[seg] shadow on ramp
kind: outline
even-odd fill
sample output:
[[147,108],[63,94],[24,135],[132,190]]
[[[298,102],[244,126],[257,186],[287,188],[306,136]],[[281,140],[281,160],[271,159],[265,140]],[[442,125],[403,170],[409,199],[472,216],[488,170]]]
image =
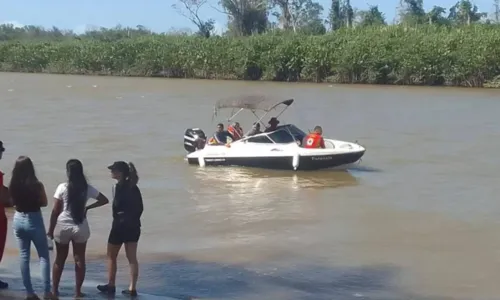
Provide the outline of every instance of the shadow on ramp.
[[[394,290],[390,283],[397,274],[397,269],[391,266],[349,267],[330,268],[319,264],[276,265],[251,265],[247,266],[180,259],[176,259],[168,262],[143,264],[141,274],[147,274],[147,278],[141,278],[142,289],[154,295],[163,295],[178,299],[285,299],[289,300],[356,299],[366,296],[360,299],[402,299],[401,294]],[[104,268],[96,273],[105,272]],[[390,295],[398,295],[395,298]]]
[[[141,264],[139,283],[139,296],[133,299],[153,300],[172,299],[192,300],[199,299],[235,299],[248,300],[267,299],[312,300],[334,299],[343,300],[365,299],[378,300],[398,300],[405,299],[420,300],[441,299],[443,298],[426,298],[406,293],[398,288],[392,283],[399,273],[399,268],[388,265],[353,267],[328,267],[323,264],[283,263],[238,265],[215,262],[199,261],[178,258],[167,261]],[[121,289],[126,287],[128,273],[126,268],[118,270],[118,282],[122,285],[117,288],[117,297],[110,297],[98,293],[94,287],[99,283],[105,282],[106,270],[104,262],[98,260],[87,263],[87,274],[83,291],[86,295],[85,299],[132,299],[119,294]],[[10,290],[0,291],[0,299],[24,299],[24,289],[20,275],[14,275],[12,271],[2,269],[0,276],[10,284]],[[66,264],[65,274],[72,274],[63,278],[60,299],[72,299],[74,275],[71,264]],[[36,291],[40,293],[42,285],[40,276],[31,276]],[[33,270],[37,268],[37,264],[32,264]]]

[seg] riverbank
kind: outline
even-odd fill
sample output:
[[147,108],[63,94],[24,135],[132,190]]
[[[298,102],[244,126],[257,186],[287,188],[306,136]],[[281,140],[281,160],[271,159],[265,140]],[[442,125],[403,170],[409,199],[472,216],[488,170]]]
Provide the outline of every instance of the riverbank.
[[[17,258],[7,257],[0,266],[0,278],[9,283],[9,288],[5,290],[0,290],[0,299],[25,299],[25,291],[19,269],[19,263]],[[86,294],[85,299],[108,299],[109,297],[98,292],[95,287],[105,281],[103,277],[104,271],[99,265],[105,265],[104,261],[99,262],[95,261],[93,262],[88,262],[87,268],[86,279],[83,286],[83,292]],[[64,271],[65,276],[61,277],[60,300],[69,299],[74,299],[74,279],[73,260],[69,258]],[[32,256],[32,260],[30,266],[33,287],[40,297],[43,295],[43,285],[36,254]],[[138,299],[151,300],[166,300],[187,299],[183,297],[174,297],[154,295],[139,291]],[[113,299],[131,299],[129,297],[122,295],[119,290]],[[119,273],[122,283],[126,283],[127,277]],[[122,273],[128,275],[126,268],[121,268]],[[122,284],[121,289],[126,288],[126,284]],[[148,287],[149,289],[154,291],[154,288]]]
[[407,28],[400,26],[373,27],[344,30],[320,36],[282,35],[258,35],[244,38],[216,37],[207,39],[198,37],[153,35],[110,42],[87,39],[75,39],[59,41],[21,41],[0,43],[0,71],[13,72],[36,72],[69,74],[136,76],[158,76],[184,78],[289,81],[416,85],[474,86],[500,86],[494,83],[500,80],[500,27],[488,25],[475,25],[464,27],[444,27],[424,26],[416,28]]

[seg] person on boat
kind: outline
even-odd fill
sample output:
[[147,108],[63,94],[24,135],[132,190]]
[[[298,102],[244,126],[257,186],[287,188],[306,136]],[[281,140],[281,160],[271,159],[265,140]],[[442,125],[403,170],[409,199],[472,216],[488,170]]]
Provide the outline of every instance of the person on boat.
[[306,136],[303,141],[304,148],[308,148],[312,149],[317,148],[325,148],[325,145],[324,140],[322,136],[322,127],[320,126],[315,126],[314,131]]
[[[4,181],[3,174],[0,169],[0,262],[2,260],[6,242],[7,232],[7,217],[5,213],[5,207],[11,207],[10,198],[8,187],[4,186]],[[0,280],[0,289],[4,289],[8,288],[8,283]],[[5,149],[1,140],[0,142],[0,160],[2,156]]]
[[260,128],[260,124],[261,123],[257,122],[253,124],[252,128],[248,134],[247,135],[247,136],[251,136],[262,133],[260,129],[261,127]]
[[231,125],[228,127],[228,131],[232,136],[234,141],[238,140],[242,138],[244,134],[243,130],[240,125],[239,122],[235,122],[235,123]]
[[26,290],[27,295],[27,299],[39,299],[34,290],[32,284],[30,272],[30,266],[31,244],[33,243],[37,251],[40,261],[41,274],[43,285],[45,299],[52,299],[50,269],[50,261],[48,243],[43,217],[40,209],[47,206],[47,197],[43,183],[38,180],[35,174],[35,170],[31,158],[24,156],[20,156],[15,162],[9,187],[9,191],[16,211],[13,218],[13,223],[14,235],[18,242],[22,280]]
[[136,169],[133,163],[127,163],[123,161],[117,161],[108,167],[111,173],[111,177],[118,181],[113,188],[113,202],[112,207],[113,219],[109,235],[107,248],[108,266],[108,283],[104,285],[98,285],[97,288],[100,292],[110,295],[114,295],[116,291],[116,287],[115,283],[117,270],[117,258],[120,250],[123,244],[125,249],[125,253],[129,263],[131,280],[128,289],[122,291],[122,294],[134,297],[137,296],[136,286],[139,272],[139,264],[137,258],[137,248],[141,233],[141,218],[144,207],[141,192],[138,186],[139,177]]
[[224,145],[229,143],[234,140],[233,136],[227,131],[224,130],[224,126],[221,122],[217,125],[217,129],[213,136],[208,140],[208,144],[213,145]]
[[[52,292],[56,297],[59,293],[59,285],[69,250],[69,244],[72,243],[75,268],[76,289],[75,293],[75,297],[81,297],[85,295],[80,291],[84,281],[86,269],[86,264],[85,255],[87,243],[91,233],[87,218],[87,212],[91,209],[99,207],[108,203],[109,201],[105,196],[87,182],[83,170],[83,165],[78,159],[70,159],[66,164],[66,169],[67,181],[58,185],[54,195],[54,203],[50,219],[50,224],[47,236],[55,241],[56,257],[53,266],[53,283]],[[90,198],[97,200],[96,202],[87,206],[87,203]]]
[[270,126],[266,128],[264,132],[271,132],[276,130],[278,125],[280,122],[276,117],[272,117],[269,121],[268,124],[270,124]]

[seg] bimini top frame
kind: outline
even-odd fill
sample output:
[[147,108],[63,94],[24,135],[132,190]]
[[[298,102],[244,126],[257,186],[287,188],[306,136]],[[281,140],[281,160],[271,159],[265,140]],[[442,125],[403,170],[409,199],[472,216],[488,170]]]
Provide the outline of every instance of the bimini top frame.
[[[219,111],[223,109],[227,109],[231,108],[233,111],[230,117],[227,121],[230,122],[237,115],[244,110],[249,110],[255,115],[257,119],[256,123],[259,122],[265,127],[261,120],[271,111],[279,106],[284,105],[284,109],[275,117],[279,117],[294,101],[293,99],[282,100],[278,102],[272,100],[264,96],[258,95],[250,95],[236,98],[224,99],[219,100],[214,107],[214,111],[213,118],[217,115]],[[260,117],[255,113],[258,111],[262,111],[265,113]],[[235,112],[236,108],[238,110]]]

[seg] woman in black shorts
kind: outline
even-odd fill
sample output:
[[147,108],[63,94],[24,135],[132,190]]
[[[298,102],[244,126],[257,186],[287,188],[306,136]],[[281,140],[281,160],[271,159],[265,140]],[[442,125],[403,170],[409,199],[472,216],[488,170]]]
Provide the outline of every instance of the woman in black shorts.
[[142,195],[137,185],[139,178],[136,170],[133,164],[121,161],[117,161],[107,168],[111,171],[111,177],[117,180],[117,184],[113,188],[113,203],[112,205],[113,217],[112,227],[109,236],[107,249],[108,267],[108,284],[96,286],[99,291],[113,295],[116,291],[115,281],[117,269],[117,257],[123,243],[124,244],[126,255],[129,262],[131,278],[130,284],[128,289],[122,291],[122,294],[133,296],[137,295],[136,285],[138,277],[138,271],[139,267],[137,257],[137,247],[141,232],[141,223],[140,219],[143,211]]

